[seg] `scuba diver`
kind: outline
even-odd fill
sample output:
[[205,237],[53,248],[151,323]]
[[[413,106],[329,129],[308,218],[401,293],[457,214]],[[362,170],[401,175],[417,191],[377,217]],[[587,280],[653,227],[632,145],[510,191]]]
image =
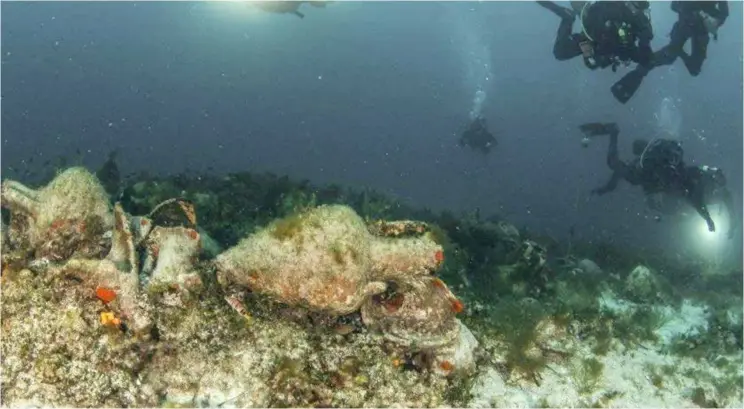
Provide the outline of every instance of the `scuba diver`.
[[733,238],[739,215],[734,213],[733,200],[730,192],[726,187],[726,180],[721,169],[705,166],[685,166],[683,159],[684,152],[678,141],[667,139],[655,139],[650,142],[642,139],[636,139],[633,143],[634,158],[628,163],[619,159],[618,150],[618,142],[619,129],[616,124],[588,123],[580,126],[580,130],[584,133],[585,139],[598,136],[609,135],[610,141],[607,156],[607,163],[613,173],[610,179],[604,186],[592,190],[592,194],[603,195],[616,189],[618,182],[622,179],[635,186],[640,185],[647,196],[661,193],[680,197],[690,204],[707,223],[709,231],[715,231],[715,225],[708,211],[708,205],[715,202],[722,202],[726,208],[731,220],[728,237]]
[[[595,2],[579,1],[571,1],[572,9],[560,6],[551,1],[538,1],[537,3],[558,15],[561,19],[553,49],[556,60],[563,61],[582,55],[586,66],[591,69],[611,67],[615,72],[620,65],[628,65],[632,62],[645,66],[651,63],[652,51],[650,45],[653,35],[650,19],[645,13],[649,6],[649,1],[599,1]],[[580,33],[572,33],[572,25],[578,14],[582,29]]]
[[657,139],[651,145],[647,140],[637,139],[633,142],[633,149],[634,158],[630,161],[626,162],[619,159],[618,148],[619,127],[613,123],[604,124],[600,123],[588,123],[580,126],[580,130],[585,134],[585,143],[590,137],[609,135],[610,139],[607,156],[607,165],[613,172],[611,179],[602,187],[592,190],[593,194],[601,195],[615,190],[619,181],[624,180],[635,186],[640,185],[646,194],[655,193],[669,188],[672,186],[665,186],[665,182],[677,180],[683,165],[683,151],[678,141],[663,139]]
[[484,154],[488,154],[493,146],[497,146],[497,142],[495,138],[488,129],[485,118],[481,116],[477,116],[462,134],[459,142],[459,146],[462,147],[466,145],[473,149],[479,150]]
[[257,1],[251,3],[258,8],[264,11],[280,14],[293,14],[303,19],[306,16],[298,10],[303,3],[307,3],[315,7],[325,7],[327,2],[325,1]]
[[117,163],[118,149],[115,149],[109,152],[107,159],[101,167],[96,172],[96,176],[99,180],[106,191],[112,198],[118,198],[118,194],[121,186],[121,175]]
[[[627,74],[613,86],[612,91],[616,98],[623,103],[627,102],[640,86],[644,78],[652,68],[665,65],[671,65],[676,61],[677,57],[681,58],[691,76],[699,75],[704,61],[707,56],[707,50],[711,35],[717,41],[717,31],[725,22],[729,14],[728,1],[671,1],[671,9],[678,14],[678,20],[671,31],[669,44],[653,54],[651,67],[640,66]],[[691,43],[691,53],[689,54],[683,50],[684,45],[689,39]]]

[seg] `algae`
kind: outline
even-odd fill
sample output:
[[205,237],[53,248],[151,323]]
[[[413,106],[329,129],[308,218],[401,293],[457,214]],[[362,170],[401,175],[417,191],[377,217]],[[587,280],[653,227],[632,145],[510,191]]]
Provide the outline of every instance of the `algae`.
[[577,391],[581,394],[588,394],[593,392],[598,386],[601,380],[604,368],[604,364],[599,361],[595,358],[584,358],[575,366],[571,375],[575,385],[577,386]]

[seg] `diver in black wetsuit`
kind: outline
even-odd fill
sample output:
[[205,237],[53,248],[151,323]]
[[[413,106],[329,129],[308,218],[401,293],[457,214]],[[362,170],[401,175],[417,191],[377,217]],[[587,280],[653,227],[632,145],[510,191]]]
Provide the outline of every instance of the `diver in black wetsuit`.
[[[690,75],[695,76],[699,75],[706,56],[711,33],[716,40],[718,28],[724,24],[729,14],[728,1],[672,1],[671,6],[672,10],[678,13],[678,20],[671,31],[669,44],[653,54],[651,67],[638,67],[626,75],[613,86],[612,92],[619,101],[624,103],[632,97],[651,68],[673,64],[679,56],[684,63]],[[684,44],[691,39],[691,54],[687,54],[683,49]]]
[[479,150],[484,154],[488,154],[493,146],[496,146],[497,142],[495,138],[488,129],[485,118],[481,116],[477,116],[469,125],[465,131],[463,132],[459,141],[459,146],[463,147],[466,145],[473,149]]
[[634,159],[628,162],[620,161],[617,149],[619,130],[616,124],[589,123],[579,126],[587,138],[609,134],[610,140],[607,157],[607,164],[613,172],[611,179],[603,186],[592,190],[593,194],[602,195],[615,190],[619,181],[623,179],[633,185],[640,185],[646,194],[663,193],[682,197],[693,207],[706,222],[710,231],[715,231],[715,226],[706,206],[715,201],[722,201],[728,211],[731,221],[728,236],[732,238],[739,219],[734,212],[732,197],[726,186],[726,179],[720,169],[703,166],[685,166],[683,159],[684,152],[680,144],[675,140],[663,139],[655,139],[650,142],[640,139],[633,141]]
[[[653,34],[650,20],[644,11],[649,7],[649,1],[617,1],[571,2],[573,9],[562,7],[551,1],[538,1],[537,3],[561,17],[553,51],[555,58],[561,61],[570,59],[582,55],[586,66],[591,69],[611,67],[615,71],[620,64],[627,65],[633,62],[643,65],[650,65],[652,54],[650,44]],[[582,29],[580,33],[572,33],[573,22],[578,15]]]
[[[725,22],[729,14],[728,1],[673,1],[671,5],[672,10],[678,13],[679,17],[672,30],[670,43],[659,51],[655,56],[654,66],[672,64],[678,56],[682,59],[691,76],[696,76],[700,73],[703,63],[707,56],[707,49],[711,33],[717,41],[717,31]],[[688,39],[691,40],[691,54],[687,54],[682,48]]]
[[677,180],[683,165],[683,152],[679,143],[673,140],[658,139],[651,144],[647,141],[642,139],[636,139],[633,143],[633,152],[635,156],[631,161],[626,162],[619,159],[618,150],[618,141],[619,129],[616,124],[588,123],[580,126],[581,131],[588,137],[607,135],[611,136],[607,156],[607,164],[613,172],[611,179],[602,187],[592,190],[593,194],[601,195],[613,191],[621,179],[625,180],[633,185],[640,185],[646,193],[654,193],[669,189],[668,182]]

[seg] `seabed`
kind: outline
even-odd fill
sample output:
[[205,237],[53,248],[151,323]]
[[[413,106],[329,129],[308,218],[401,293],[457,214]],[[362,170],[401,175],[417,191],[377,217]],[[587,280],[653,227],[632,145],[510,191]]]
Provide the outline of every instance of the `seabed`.
[[[357,191],[335,186],[319,186],[269,174],[234,174],[224,177],[182,175],[164,178],[139,176],[118,191],[116,205],[92,173],[73,167],[38,189],[3,181],[2,290],[2,405],[9,407],[362,407],[742,407],[742,271],[716,269],[694,259],[674,260],[604,244],[574,243],[570,246],[517,229],[506,220],[415,209],[370,191]],[[278,287],[271,277],[294,271],[285,263],[293,257],[303,277],[292,288]],[[323,296],[307,289],[315,280],[327,280]],[[330,303],[347,285],[353,286],[339,305]],[[344,301],[359,298],[352,311],[346,311]]]

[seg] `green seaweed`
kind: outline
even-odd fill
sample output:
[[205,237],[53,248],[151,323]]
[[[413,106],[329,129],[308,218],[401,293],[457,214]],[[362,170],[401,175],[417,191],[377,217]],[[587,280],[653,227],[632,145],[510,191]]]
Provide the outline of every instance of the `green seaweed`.
[[286,241],[295,238],[302,229],[305,221],[305,215],[301,213],[296,213],[284,218],[276,220],[269,228],[270,234],[275,238],[281,241]]
[[538,407],[536,408],[549,408],[551,407],[549,402],[548,402],[547,398],[543,396],[538,401],[536,406]]
[[651,381],[652,385],[658,389],[660,389],[664,388],[664,377],[660,374],[656,373],[652,373],[651,376]]
[[582,400],[578,407],[599,408],[603,408],[608,407],[612,400],[623,394],[621,392],[613,390],[603,392],[600,396],[599,396],[589,401]]
[[737,364],[723,379],[714,381],[713,385],[719,397],[726,398],[734,402],[742,402],[742,385],[744,382],[744,375],[741,374],[741,367]]
[[612,331],[607,324],[606,320],[600,325],[598,330],[594,333],[595,343],[592,348],[592,352],[596,355],[601,356],[605,356],[610,350],[612,348],[614,339]]
[[473,376],[466,376],[464,377],[455,377],[448,380],[449,384],[444,396],[444,399],[453,407],[463,407],[472,400],[473,394],[473,385],[476,378]]
[[579,364],[574,367],[574,371],[572,373],[572,377],[580,394],[588,394],[594,391],[600,382],[604,368],[604,364],[599,361],[595,358],[586,358],[581,360]]
[[697,405],[702,408],[716,408],[720,407],[718,403],[713,399],[708,399],[704,390],[702,387],[697,387],[692,390],[690,397],[693,403]]
[[430,223],[427,227],[428,228],[429,236],[435,243],[445,248],[452,246],[452,243],[446,231],[437,224]]
[[342,244],[338,242],[333,242],[330,246],[329,250],[336,264],[343,265],[345,264],[345,257],[344,259],[345,252]]
[[510,377],[523,377],[539,384],[541,378],[540,374],[547,364],[547,359],[536,345],[537,332],[536,328],[540,320],[548,316],[542,306],[536,303],[526,303],[513,300],[503,300],[493,313],[496,321],[492,322],[494,331],[507,345],[505,368]]

